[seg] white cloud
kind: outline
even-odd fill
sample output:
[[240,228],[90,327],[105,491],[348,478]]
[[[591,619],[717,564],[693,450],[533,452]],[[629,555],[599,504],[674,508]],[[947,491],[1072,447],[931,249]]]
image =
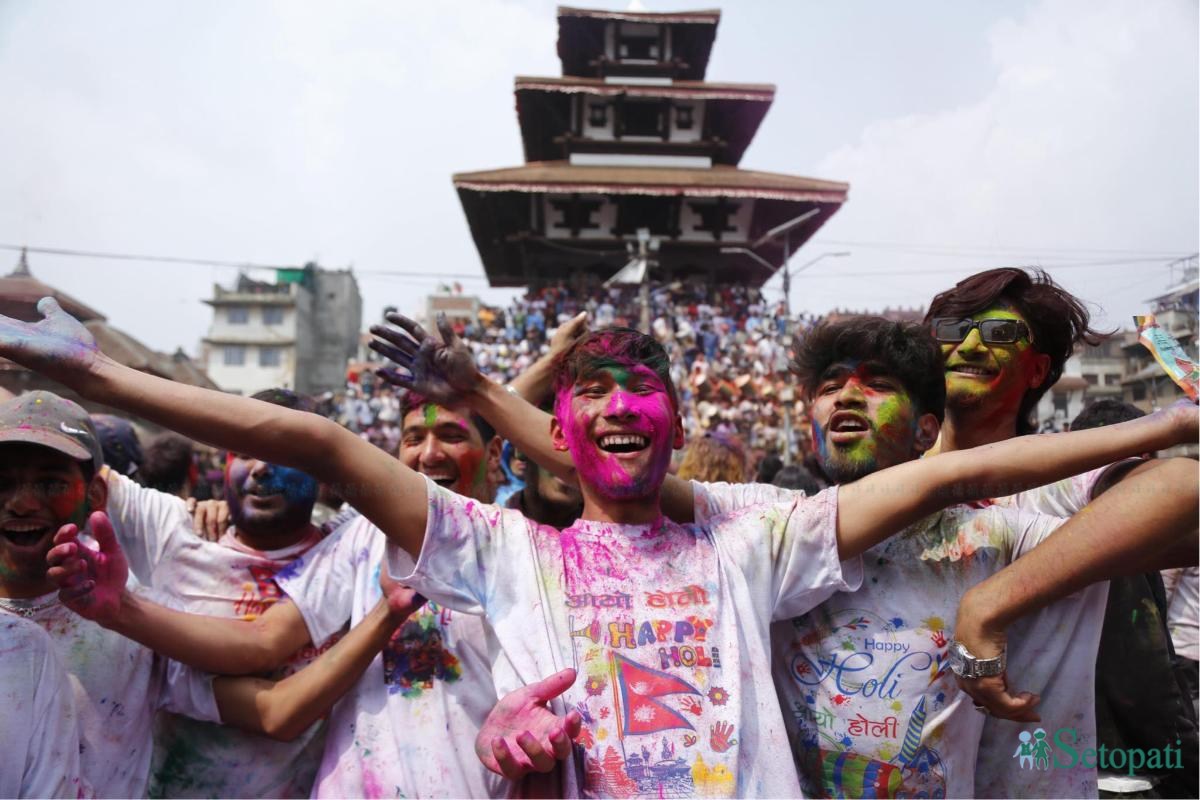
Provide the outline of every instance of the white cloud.
[[[1198,240],[1196,5],[1172,0],[1132,3],[1117,0],[1049,0],[1032,7],[1022,19],[1000,21],[988,37],[995,70],[995,85],[975,102],[941,112],[884,119],[868,125],[857,142],[831,152],[820,164],[819,173],[851,182],[851,200],[809,248],[816,254],[821,239],[1026,248],[1026,256],[998,251],[957,258],[858,248],[853,258],[823,263],[820,273],[886,271],[897,276],[847,282],[809,280],[805,305],[818,311],[833,305],[863,308],[923,303],[935,292],[977,268],[1038,260],[1050,267],[1068,257],[1057,248],[1080,248],[1194,252]],[[1113,322],[1125,323],[1140,301],[1162,288],[1168,274],[1156,263],[1132,266],[1050,270],[1065,286],[1103,307]],[[906,270],[960,269],[960,275],[904,277]],[[1073,253],[1070,258],[1101,261],[1123,256]]]

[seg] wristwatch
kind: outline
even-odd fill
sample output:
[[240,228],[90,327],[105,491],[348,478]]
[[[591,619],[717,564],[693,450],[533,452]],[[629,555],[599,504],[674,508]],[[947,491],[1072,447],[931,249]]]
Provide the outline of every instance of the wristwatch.
[[1006,652],[1002,652],[999,656],[991,658],[978,658],[971,654],[964,645],[953,639],[948,646],[949,662],[950,668],[957,676],[970,679],[994,676],[1004,673],[1006,667]]

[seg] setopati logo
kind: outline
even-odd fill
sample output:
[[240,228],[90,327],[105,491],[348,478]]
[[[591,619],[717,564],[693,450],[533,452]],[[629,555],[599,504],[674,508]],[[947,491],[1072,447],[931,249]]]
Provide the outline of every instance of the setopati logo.
[[1181,742],[1177,739],[1174,746],[1168,745],[1161,748],[1109,748],[1103,745],[1098,748],[1081,748],[1077,746],[1078,730],[1071,728],[1058,728],[1051,736],[1041,727],[1032,731],[1024,730],[1018,734],[1019,743],[1013,754],[1021,769],[1046,770],[1053,768],[1066,769],[1078,767],[1093,768],[1111,772],[1124,772],[1132,777],[1143,769],[1154,770],[1181,768]]

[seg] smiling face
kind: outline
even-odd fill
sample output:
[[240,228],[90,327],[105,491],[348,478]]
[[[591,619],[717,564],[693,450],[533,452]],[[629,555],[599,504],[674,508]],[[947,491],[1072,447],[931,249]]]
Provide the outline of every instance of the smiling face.
[[813,448],[823,469],[834,483],[847,483],[884,468],[912,460],[931,445],[937,434],[937,419],[931,414],[920,415],[903,384],[874,364],[842,360],[826,369],[812,396],[810,406]]
[[[36,585],[45,583],[46,557],[55,534],[63,524],[73,523],[83,528],[90,510],[89,487],[79,462],[55,450],[34,444],[15,443],[0,446],[0,584],[8,588],[23,584]],[[103,480],[97,477],[93,480],[103,486]]]
[[673,450],[683,445],[682,423],[665,383],[651,368],[638,364],[609,364],[601,364],[580,375],[573,385],[561,388],[555,403],[556,417],[551,429],[556,449],[570,452],[582,483],[598,497],[611,500],[634,500],[655,498],[665,477]]
[[[1047,375],[1049,357],[1037,352],[1027,337],[1010,344],[990,344],[983,342],[980,331],[975,327],[961,343],[942,343],[941,348],[945,364],[947,408],[953,410],[1010,411],[1017,414],[1022,399],[1028,390],[1041,385]],[[997,305],[971,316],[971,320],[1003,319],[1027,322],[1018,312],[1006,305]]]
[[486,502],[492,502],[495,489],[495,472],[499,464],[499,439],[484,443],[465,409],[452,409],[428,403],[408,411],[403,420],[399,457],[402,463],[456,493]]
[[[318,485],[315,479],[300,471],[231,453],[227,458],[225,477],[225,499],[229,506],[232,521],[239,532],[252,538],[273,539],[307,529],[318,493]],[[261,549],[282,546],[283,542],[272,541],[257,543]]]

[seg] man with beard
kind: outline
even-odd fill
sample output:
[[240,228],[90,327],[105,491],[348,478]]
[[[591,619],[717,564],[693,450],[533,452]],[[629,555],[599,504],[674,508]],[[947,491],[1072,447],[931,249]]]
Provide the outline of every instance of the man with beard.
[[[195,613],[245,620],[257,619],[282,598],[274,574],[320,542],[320,532],[309,523],[317,491],[316,481],[301,472],[230,452],[225,467],[225,497],[232,524],[215,543],[197,538],[184,501],[176,496],[146,488],[112,470],[104,469],[109,494],[108,513],[136,580],[170,598],[173,606]],[[158,797],[199,797],[222,796],[297,797],[308,796],[325,738],[323,724],[317,724],[290,743],[174,715],[161,715],[157,725],[151,795]],[[322,650],[296,645],[286,655],[286,659],[259,674],[277,681],[311,663]],[[253,395],[257,399],[310,413],[313,402],[288,390],[272,389]],[[344,625],[320,642],[327,649],[333,646]]]

